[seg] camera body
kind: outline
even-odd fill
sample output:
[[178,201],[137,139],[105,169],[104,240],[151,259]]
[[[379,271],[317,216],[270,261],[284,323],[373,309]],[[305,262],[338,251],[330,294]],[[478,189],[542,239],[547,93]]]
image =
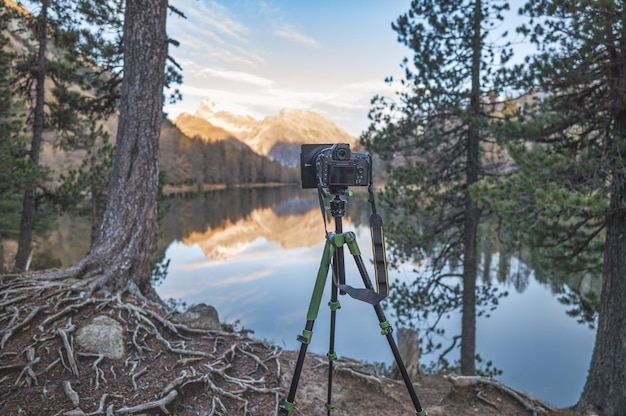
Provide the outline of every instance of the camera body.
[[346,188],[352,186],[370,186],[372,163],[371,156],[367,153],[351,152],[349,144],[344,143],[334,144],[302,144],[301,149],[301,171],[302,189],[317,188],[318,184],[325,188]]

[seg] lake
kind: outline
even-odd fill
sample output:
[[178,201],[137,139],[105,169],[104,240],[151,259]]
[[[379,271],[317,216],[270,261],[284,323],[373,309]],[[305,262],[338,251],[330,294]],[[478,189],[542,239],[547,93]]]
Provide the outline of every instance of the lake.
[[[269,341],[287,349],[298,350],[301,344],[295,338],[303,331],[307,312],[323,250],[325,232],[316,192],[292,187],[237,189],[210,192],[190,197],[167,198],[168,210],[162,222],[159,245],[170,263],[167,276],[156,288],[161,297],[179,300],[189,305],[203,303],[215,306],[219,313],[221,321],[254,331],[252,337]],[[520,280],[497,282],[501,289],[509,292],[489,318],[479,318],[477,324],[477,353],[503,372],[497,379],[556,407],[575,405],[583,388],[593,348],[595,332],[566,314],[569,307],[558,301],[553,284],[537,281],[532,270]],[[338,312],[335,349],[339,357],[347,356],[373,363],[393,363],[393,357],[385,337],[381,335],[377,318],[371,305],[340,295],[341,308]],[[372,277],[370,231],[365,221],[369,213],[365,196],[348,198],[348,212],[343,221],[343,231],[354,231],[369,272]],[[48,255],[58,258],[66,265],[76,261],[76,250],[68,247],[80,244],[85,232],[75,235],[70,229],[81,229],[80,223],[67,221],[49,238],[56,252]],[[329,277],[308,351],[323,354],[328,353],[330,281]],[[362,287],[362,281],[351,256],[346,255],[346,280],[351,286]],[[412,281],[415,265],[407,264],[390,271],[390,280]],[[448,334],[460,333],[460,314],[444,322]],[[396,327],[391,311],[386,310],[387,318]],[[426,365],[433,356],[423,356],[420,361]],[[334,230],[334,223],[328,223],[328,231]]]

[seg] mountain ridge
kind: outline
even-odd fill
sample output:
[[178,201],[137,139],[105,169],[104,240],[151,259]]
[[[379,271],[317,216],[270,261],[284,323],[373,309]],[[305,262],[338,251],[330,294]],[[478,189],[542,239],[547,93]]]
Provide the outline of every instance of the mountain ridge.
[[266,156],[287,166],[296,167],[299,163],[300,144],[347,143],[353,148],[359,147],[359,140],[348,133],[332,121],[313,111],[289,108],[282,108],[278,114],[265,116],[261,121],[249,115],[241,115],[217,109],[217,105],[213,100],[204,99],[194,114],[182,113],[172,121],[182,132],[191,137],[197,136],[207,141],[223,140],[227,135],[245,144],[256,153]]

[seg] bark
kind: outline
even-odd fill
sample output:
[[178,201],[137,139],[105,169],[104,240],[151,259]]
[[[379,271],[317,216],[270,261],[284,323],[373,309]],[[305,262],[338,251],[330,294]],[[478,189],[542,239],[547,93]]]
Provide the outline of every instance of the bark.
[[124,31],[124,73],[116,147],[108,191],[107,201],[99,237],[88,255],[76,265],[58,274],[58,278],[77,277],[89,278],[89,291],[116,292],[129,291],[151,297],[155,294],[150,284],[151,255],[157,220],[156,203],[158,188],[158,178],[159,140],[162,115],[165,58],[167,51],[167,38],[165,30],[167,0],[126,0]]
[[[36,67],[35,96],[35,101],[33,125],[33,134],[29,156],[31,162],[35,167],[39,167],[39,162],[45,119],[45,84],[47,69],[46,65],[48,12],[49,0],[42,0],[41,5],[41,11],[37,23],[38,51]],[[16,254],[15,267],[19,270],[26,270],[30,255],[36,207],[36,183],[27,184],[23,197],[22,208],[20,223],[20,232],[18,242],[18,249]]]
[[[607,144],[608,154],[613,155],[609,209],[605,219],[606,234],[599,317],[595,343],[589,371],[579,404],[583,408],[590,406],[600,409],[604,416],[626,415],[626,166],[626,159],[624,141],[626,137],[626,110],[623,100],[626,89],[626,65],[622,51],[614,62],[616,78],[616,89],[619,93],[615,103],[616,112],[614,116],[614,135]],[[626,44],[626,31],[619,40],[623,51]],[[622,17],[622,24],[626,22]]]
[[[463,232],[463,294],[462,303],[463,307],[462,320],[461,353],[461,374],[469,376],[475,375],[476,316],[476,289],[477,267],[477,235],[480,216],[470,196],[470,187],[478,181],[480,165],[480,135],[475,119],[472,119],[468,130],[466,180],[467,187],[466,191],[465,218]],[[470,112],[473,118],[478,118],[481,112],[480,103],[480,83],[481,33],[481,0],[475,2],[474,17],[472,80],[472,86],[470,108]]]
[[626,414],[626,219],[624,211],[626,204],[626,176],[622,174],[614,179],[614,191],[611,196],[610,211],[606,219],[606,234],[600,312],[595,344],[586,383],[579,403],[584,407],[591,405],[601,410],[604,416],[622,415]]

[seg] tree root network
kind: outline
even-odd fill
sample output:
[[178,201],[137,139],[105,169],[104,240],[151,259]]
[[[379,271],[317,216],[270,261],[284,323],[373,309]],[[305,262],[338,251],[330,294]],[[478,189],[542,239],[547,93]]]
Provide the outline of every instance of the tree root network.
[[[281,398],[279,348],[232,333],[194,329],[171,321],[167,310],[160,305],[130,296],[87,297],[65,280],[47,279],[44,274],[0,276],[2,291],[0,297],[0,414],[40,414],[73,416],[88,415],[181,414],[234,415],[276,414]],[[125,357],[118,360],[78,347],[75,338],[78,330],[100,314],[117,320],[124,328]]]

